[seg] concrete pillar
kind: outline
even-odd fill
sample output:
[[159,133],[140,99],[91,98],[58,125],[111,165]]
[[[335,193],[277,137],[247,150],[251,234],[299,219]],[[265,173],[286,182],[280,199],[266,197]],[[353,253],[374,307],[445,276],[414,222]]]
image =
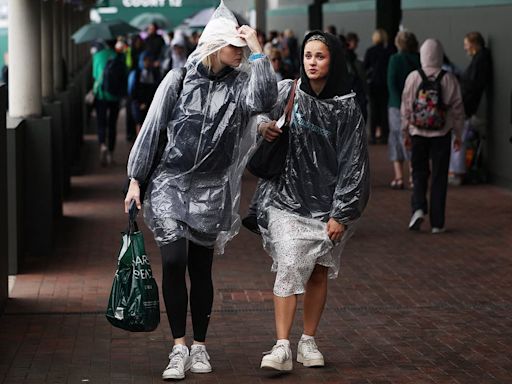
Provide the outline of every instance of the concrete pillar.
[[42,95],[43,99],[52,99],[54,94],[54,79],[53,81],[54,70],[53,59],[54,61],[53,50],[53,11],[54,5],[52,1],[43,1],[41,4],[41,51],[42,57],[41,59],[42,63],[41,67],[42,87]]
[[53,5],[53,26],[52,30],[53,34],[53,84],[54,92],[59,92],[63,90],[63,77],[62,54],[62,36],[63,32],[62,23],[62,3],[58,2]]
[[266,33],[266,17],[267,5],[267,1],[255,0],[254,3],[255,3],[256,15],[256,27],[260,30]]
[[68,57],[68,74],[74,74],[76,70],[75,61],[75,45],[74,41],[70,38],[72,34],[76,31],[75,24],[74,15],[75,13],[71,5],[67,5],[67,16],[68,32],[66,38],[66,43],[68,47],[67,49]]
[[9,114],[13,117],[40,116],[42,111],[41,98],[41,42],[39,38],[41,31],[41,2],[31,0],[9,0],[9,22],[8,35],[9,57]]
[[6,86],[2,85],[0,88],[0,113],[2,117],[0,120],[0,179],[4,181],[0,185],[0,208],[2,212],[0,215],[0,315],[2,312],[8,297],[8,239],[7,234],[9,229],[7,216],[8,205],[7,188],[7,148],[6,113]]
[[[65,65],[63,76],[63,80],[68,78],[69,69],[68,40],[70,37],[69,18],[68,13],[70,5],[64,3],[60,6],[62,7],[61,17],[62,35],[61,33],[62,53],[62,57],[64,61]],[[64,86],[66,86],[66,81],[64,81]]]
[[402,16],[401,5],[401,0],[376,0],[376,28],[382,28],[387,31],[388,37],[388,43],[393,46],[395,37],[398,32]]
[[322,5],[329,0],[314,0],[312,4],[309,7],[309,30],[323,30],[323,10]]

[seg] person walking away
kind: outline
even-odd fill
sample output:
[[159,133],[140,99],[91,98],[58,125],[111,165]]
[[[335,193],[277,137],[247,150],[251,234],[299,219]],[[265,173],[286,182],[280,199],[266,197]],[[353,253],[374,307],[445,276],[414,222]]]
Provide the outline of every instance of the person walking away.
[[[214,252],[222,255],[226,243],[238,233],[240,225],[239,208],[240,186],[243,171],[252,147],[256,145],[256,130],[248,126],[249,118],[255,114],[269,111],[276,102],[277,88],[274,72],[257,39],[256,32],[246,25],[239,27],[232,12],[221,2],[203,32],[196,49],[187,60],[185,75],[182,69],[171,70],[159,86],[141,130],[130,153],[127,172],[131,180],[125,200],[125,212],[133,199],[141,209],[140,192],[141,182],[146,187],[143,207],[145,222],[153,233],[162,257],[162,290],[169,323],[174,341],[168,364],[162,374],[162,379],[183,379],[188,369],[193,373],[208,373],[212,370],[205,344],[213,300],[212,266]],[[192,315],[193,343],[189,352],[186,340],[187,307],[189,300]],[[162,130],[168,141],[153,173],[150,172],[159,147],[159,137]],[[190,295],[187,289],[186,278],[187,268],[190,280]],[[244,47],[252,52],[247,61],[244,57]]]
[[188,54],[187,49],[187,40],[185,35],[181,30],[177,30],[174,36],[169,45],[165,51],[162,57],[161,63],[161,68],[162,76],[164,76],[172,69],[181,68],[185,66]]
[[117,131],[117,120],[119,112],[120,101],[127,87],[126,80],[126,67],[123,55],[116,53],[115,48],[116,40],[106,41],[106,48],[94,53],[92,60],[92,75],[94,80],[93,91],[95,98],[95,103],[97,118],[97,125],[98,139],[100,147],[100,162],[102,166],[109,165],[112,161],[115,148]]
[[152,23],[147,26],[146,32],[147,30],[147,35],[144,41],[144,50],[149,52],[155,59],[154,66],[160,68],[160,63],[157,59],[161,57],[162,51],[165,46],[165,41],[162,36],[157,33],[158,27],[156,23]]
[[[388,68],[387,81],[389,97],[388,106],[389,130],[388,148],[389,152],[389,157],[393,164],[394,177],[390,184],[391,189],[404,189],[404,161],[408,164],[408,168],[410,171],[410,156],[409,152],[405,147],[401,127],[400,110],[402,93],[406,79],[409,73],[420,68],[420,60],[418,52],[418,41],[413,33],[406,31],[399,31],[395,39],[395,42],[398,52],[391,56]],[[412,174],[409,181],[409,186],[412,187]]]
[[383,29],[377,29],[372,36],[373,46],[366,51],[364,61],[364,66],[367,73],[370,107],[370,142],[373,144],[380,142],[387,143],[388,135],[388,118],[387,114],[388,102],[387,77],[387,69],[390,56],[394,53],[394,48],[388,45],[388,37],[387,32]]
[[[272,271],[277,272],[273,290],[277,342],[262,359],[261,368],[289,371],[293,368],[292,355],[289,338],[297,306],[298,296],[304,294],[303,333],[297,348],[297,361],[307,367],[324,366],[324,358],[314,339],[326,303],[328,278],[336,278],[339,271],[341,253],[368,201],[370,182],[366,132],[360,109],[350,89],[342,43],[336,36],[319,31],[314,31],[306,35],[302,47],[302,62],[300,79],[295,89],[285,169],[280,176],[264,183],[258,209],[258,219],[265,249],[273,259]],[[290,80],[280,81],[278,100],[270,114],[259,117],[259,129],[266,140],[274,140],[281,132],[276,123],[288,102],[294,82]]]
[[[402,128],[406,147],[411,147],[411,157],[413,181],[413,191],[411,200],[412,216],[409,223],[409,230],[419,231],[425,216],[429,212],[431,230],[434,235],[445,231],[445,211],[447,191],[447,182],[452,130],[455,132],[454,150],[460,150],[461,134],[464,122],[464,110],[459,83],[453,74],[447,73],[441,69],[443,62],[443,47],[437,39],[427,39],[420,48],[421,69],[410,73],[406,80],[401,105]],[[431,175],[430,186],[430,211],[428,208],[427,193],[429,182],[429,175]]]
[[154,61],[149,52],[145,51],[139,56],[139,67],[131,71],[128,80],[128,92],[131,102],[129,106],[129,109],[136,125],[136,136],[139,133],[144,120],[147,114],[151,103],[160,82],[160,71],[152,65]]
[[466,173],[466,150],[467,142],[470,136],[476,136],[476,130],[475,123],[478,119],[476,115],[482,97],[485,90],[492,85],[493,78],[492,61],[492,57],[489,50],[485,45],[485,41],[479,32],[469,32],[464,39],[464,49],[471,58],[471,62],[461,76],[461,81],[462,95],[465,113],[465,122],[462,137],[463,138],[461,150],[457,152],[452,152],[450,163],[450,175],[449,180],[451,185],[460,185],[464,180]]

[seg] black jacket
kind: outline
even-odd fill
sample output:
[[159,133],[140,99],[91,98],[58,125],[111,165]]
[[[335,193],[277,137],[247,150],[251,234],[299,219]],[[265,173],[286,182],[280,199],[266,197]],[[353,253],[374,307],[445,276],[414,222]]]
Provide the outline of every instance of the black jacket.
[[487,86],[492,85],[492,58],[490,52],[487,48],[482,48],[479,52],[474,55],[470,64],[464,72],[461,78],[461,88],[466,117],[469,117],[475,114],[478,108],[482,96]]

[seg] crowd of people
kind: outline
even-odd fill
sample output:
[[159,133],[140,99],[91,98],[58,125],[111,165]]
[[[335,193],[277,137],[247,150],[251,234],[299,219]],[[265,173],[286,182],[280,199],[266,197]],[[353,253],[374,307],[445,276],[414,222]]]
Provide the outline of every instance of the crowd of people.
[[[276,343],[261,359],[261,368],[290,371],[293,365],[290,335],[299,295],[304,295],[303,333],[297,345],[296,360],[307,367],[324,366],[324,357],[314,339],[327,298],[327,280],[338,276],[342,250],[355,229],[368,201],[370,190],[368,144],[387,143],[394,173],[390,188],[397,189],[412,188],[410,230],[418,230],[429,212],[432,234],[445,231],[445,207],[450,162],[456,178],[464,173],[464,143],[483,92],[491,80],[490,55],[480,34],[473,32],[465,36],[464,47],[473,58],[468,70],[459,73],[447,58],[440,41],[427,38],[421,46],[412,31],[400,31],[391,45],[384,29],[374,31],[372,45],[361,60],[357,53],[359,38],[354,32],[339,36],[334,27],[307,33],[301,45],[291,30],[266,34],[239,23],[222,2],[203,31],[187,36],[180,30],[163,37],[157,33],[157,25],[149,25],[144,39],[138,35],[110,42],[93,54],[93,70],[101,164],[109,165],[115,148],[116,122],[121,100],[125,100],[127,113],[127,139],[134,142],[128,161],[129,187],[124,201],[126,213],[133,203],[144,212],[145,223],[152,231],[162,256],[162,289],[173,340],[168,364],[161,375],[165,379],[184,379],[186,372],[207,373],[213,370],[205,344],[213,300],[212,266],[215,253],[222,254],[228,241],[236,235],[240,227],[239,205],[241,180],[244,169],[258,143],[273,146],[284,153],[282,166],[277,176],[261,177],[244,225],[261,236],[263,247],[273,260]],[[189,350],[186,337],[186,317],[190,301],[194,339]],[[430,205],[426,198],[430,178]],[[186,282],[187,270],[190,280],[190,292]],[[406,171],[411,175],[405,184]]]

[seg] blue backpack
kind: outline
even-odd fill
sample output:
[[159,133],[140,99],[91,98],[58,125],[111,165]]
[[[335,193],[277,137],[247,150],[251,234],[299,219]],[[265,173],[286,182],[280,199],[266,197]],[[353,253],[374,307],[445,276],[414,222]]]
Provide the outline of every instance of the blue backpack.
[[115,57],[108,60],[103,72],[103,76],[102,89],[107,92],[113,96],[118,97],[122,97],[126,96],[127,92],[127,71],[123,55],[117,54]]

